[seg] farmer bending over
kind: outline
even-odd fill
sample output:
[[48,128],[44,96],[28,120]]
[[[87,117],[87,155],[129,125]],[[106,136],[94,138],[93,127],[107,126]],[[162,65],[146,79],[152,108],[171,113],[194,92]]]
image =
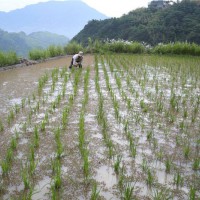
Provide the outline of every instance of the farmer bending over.
[[74,55],[72,58],[71,63],[69,67],[71,70],[72,66],[73,66],[77,67],[82,68],[83,54],[83,53],[81,50],[79,53]]

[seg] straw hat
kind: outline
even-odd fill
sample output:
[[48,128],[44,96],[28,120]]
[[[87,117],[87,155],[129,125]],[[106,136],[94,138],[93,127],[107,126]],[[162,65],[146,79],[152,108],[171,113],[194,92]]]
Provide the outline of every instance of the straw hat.
[[80,50],[78,54],[81,56],[83,56],[83,52],[81,51]]

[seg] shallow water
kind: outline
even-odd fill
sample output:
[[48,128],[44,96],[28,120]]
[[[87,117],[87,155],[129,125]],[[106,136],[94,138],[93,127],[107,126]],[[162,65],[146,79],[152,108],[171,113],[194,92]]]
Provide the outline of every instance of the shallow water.
[[[98,95],[95,89],[95,72],[92,64],[90,63],[91,68],[89,86],[89,102],[85,114],[85,131],[86,143],[89,148],[89,158],[92,176],[100,190],[100,195],[105,199],[120,199],[122,195],[117,186],[118,181],[113,166],[118,154],[122,156],[122,163],[125,168],[125,184],[129,183],[134,186],[134,194],[139,199],[148,199],[153,193],[146,184],[147,174],[143,167],[143,160],[147,160],[147,166],[155,176],[155,189],[158,189],[158,185],[174,190],[175,187],[173,181],[176,170],[180,170],[185,179],[185,186],[179,188],[179,192],[184,200],[189,192],[189,185],[193,184],[193,181],[199,180],[199,174],[194,172],[192,168],[195,146],[195,135],[190,135],[191,142],[187,137],[195,131],[198,131],[199,112],[196,121],[192,127],[188,118],[183,121],[187,123],[188,133],[182,132],[179,126],[183,119],[182,115],[183,111],[181,106],[179,113],[173,113],[176,117],[175,122],[170,124],[167,119],[164,113],[168,108],[171,91],[168,83],[170,79],[170,74],[164,72],[160,69],[157,71],[147,67],[148,71],[149,81],[147,87],[141,89],[141,84],[138,82],[140,77],[132,78],[131,83],[136,93],[131,94],[131,88],[126,84],[125,77],[121,77],[120,72],[116,73],[122,80],[122,87],[126,95],[130,98],[131,104],[131,108],[127,109],[127,105],[121,94],[117,86],[113,72],[110,72],[107,63],[106,65],[112,89],[119,104],[119,112],[121,120],[116,119],[111,97],[107,87],[101,64],[99,64],[99,82],[105,103],[104,106],[107,123],[108,123],[107,132],[113,144],[114,155],[109,161],[108,156],[108,150],[102,135],[102,127],[97,121],[98,99]],[[52,104],[60,93],[62,89],[63,78],[59,78],[55,90],[52,94],[50,94],[52,81],[50,79],[43,91],[46,101],[43,106],[41,98],[36,95],[36,101],[31,100],[31,105],[32,109],[36,106],[38,101],[40,101],[40,109],[32,114],[32,122],[27,125],[27,131],[23,132],[23,124],[27,121],[31,108],[26,105],[25,109],[20,111],[13,123],[9,126],[6,125],[6,131],[2,132],[1,150],[8,148],[10,139],[16,131],[20,131],[20,138],[18,141],[18,147],[14,162],[16,166],[14,169],[20,171],[21,160],[29,162],[30,154],[30,147],[33,142],[34,130],[34,126],[37,126],[39,131],[40,145],[36,150],[35,157],[38,162],[37,169],[37,174],[35,174],[34,191],[33,199],[48,199],[50,191],[50,184],[53,179],[51,171],[51,159],[55,159],[57,146],[55,135],[55,129],[62,124],[62,114],[64,107],[68,105],[69,97],[73,91],[73,76],[66,85],[66,96],[61,100],[61,104],[56,106],[55,110],[47,112]],[[63,180],[62,184],[68,199],[77,194],[76,199],[87,199],[91,193],[91,185],[85,184],[83,173],[83,160],[79,151],[79,123],[80,113],[84,96],[83,80],[84,73],[81,77],[82,81],[78,90],[78,95],[74,100],[74,104],[69,116],[69,121],[65,130],[61,130],[61,141],[64,151],[61,155],[62,164],[61,168]],[[0,102],[2,106],[0,108],[1,118],[7,114],[10,108],[16,104],[20,104],[22,99],[29,97],[37,90],[37,82],[40,77],[54,68],[56,61],[50,61],[52,62],[0,72]],[[154,83],[153,82],[155,77],[159,83],[159,87],[163,87],[164,105],[165,111],[157,113],[155,100],[159,98],[156,92]],[[11,193],[18,193],[22,194],[23,185],[17,185],[22,181],[20,177],[17,173],[13,173],[16,178],[14,185],[16,185],[14,189],[10,185],[6,185],[8,194],[4,196],[9,198]],[[124,123],[126,119],[129,123],[129,130],[136,146],[136,157],[131,157],[130,146],[130,142],[124,131]],[[191,143],[192,151],[188,160],[184,158],[183,152],[185,140]],[[41,123],[44,119],[46,113],[48,113],[49,121],[44,132],[40,130]],[[172,160],[172,168],[170,173],[166,173],[166,169],[165,162],[168,157]],[[148,110],[145,112],[141,109],[140,104],[141,99],[148,105]],[[63,58],[56,63],[60,63],[56,67],[62,68],[66,63],[66,58]],[[176,145],[176,135],[179,135],[182,142],[180,146]],[[163,155],[163,159],[158,160],[157,155],[162,149]],[[153,131],[152,138],[147,139],[147,135],[149,131]],[[1,157],[4,158],[5,152],[1,151]],[[181,86],[176,93],[181,94]],[[1,120],[6,124],[6,117]],[[152,123],[151,116],[155,117]],[[0,174],[3,172],[0,166]],[[190,180],[190,176],[196,178]],[[178,195],[177,191],[172,192]],[[85,73],[85,68],[81,71]],[[177,195],[175,199],[180,199]],[[65,72],[69,75],[70,71]],[[135,96],[137,91],[138,97]],[[148,92],[152,92],[150,96]],[[115,72],[119,70],[114,69]]]

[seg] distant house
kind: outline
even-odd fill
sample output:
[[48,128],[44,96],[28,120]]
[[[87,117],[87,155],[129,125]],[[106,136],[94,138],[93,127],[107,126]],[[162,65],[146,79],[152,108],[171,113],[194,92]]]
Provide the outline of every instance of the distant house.
[[159,9],[167,7],[170,5],[172,4],[170,3],[175,3],[173,1],[169,0],[154,0],[150,2],[148,6],[148,8],[152,8]]

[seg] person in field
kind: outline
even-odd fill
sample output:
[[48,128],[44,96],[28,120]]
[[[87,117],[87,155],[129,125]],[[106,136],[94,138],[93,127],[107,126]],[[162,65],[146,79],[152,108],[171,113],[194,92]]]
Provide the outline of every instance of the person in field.
[[79,53],[74,55],[72,58],[71,63],[69,67],[71,70],[72,66],[73,66],[77,67],[82,68],[83,54],[82,50],[81,52],[80,50]]

